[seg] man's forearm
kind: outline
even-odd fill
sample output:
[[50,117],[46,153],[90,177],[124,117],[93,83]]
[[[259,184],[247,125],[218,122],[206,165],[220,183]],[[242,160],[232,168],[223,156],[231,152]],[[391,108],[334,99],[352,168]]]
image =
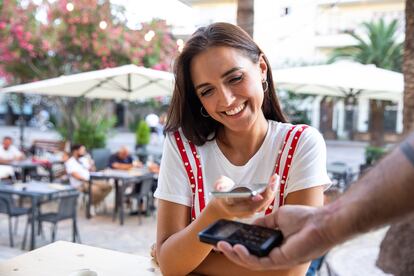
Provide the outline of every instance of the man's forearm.
[[358,234],[391,222],[406,215],[414,210],[414,200],[411,198],[414,193],[414,165],[410,159],[410,153],[407,154],[407,148],[414,149],[414,135],[412,135],[373,168],[360,180],[353,184],[349,190],[340,198],[336,201],[326,206],[320,211],[328,215],[324,221],[324,229],[334,242],[339,242],[353,235]]
[[132,168],[133,168],[133,164],[121,163],[116,162],[112,164],[112,168],[122,170],[128,170]]

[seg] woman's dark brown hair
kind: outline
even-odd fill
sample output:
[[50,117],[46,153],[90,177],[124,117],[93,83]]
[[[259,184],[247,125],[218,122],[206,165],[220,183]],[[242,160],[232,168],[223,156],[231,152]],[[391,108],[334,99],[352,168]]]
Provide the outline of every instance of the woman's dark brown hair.
[[[196,145],[202,145],[206,142],[215,138],[218,128],[223,125],[210,117],[203,117],[200,112],[202,105],[196,94],[192,80],[190,68],[191,62],[194,57],[206,50],[212,47],[219,46],[224,46],[234,48],[240,51],[253,62],[257,63],[262,52],[258,46],[247,33],[237,26],[227,23],[215,23],[205,27],[199,28],[190,38],[186,43],[181,53],[177,58],[174,65],[175,85],[171,102],[168,113],[168,118],[165,129],[166,132],[176,131],[181,127],[185,137]],[[263,54],[263,56],[268,68],[267,73],[268,91],[265,92],[262,108],[265,118],[281,122],[287,121],[282,111],[274,89],[271,67],[267,59]]]

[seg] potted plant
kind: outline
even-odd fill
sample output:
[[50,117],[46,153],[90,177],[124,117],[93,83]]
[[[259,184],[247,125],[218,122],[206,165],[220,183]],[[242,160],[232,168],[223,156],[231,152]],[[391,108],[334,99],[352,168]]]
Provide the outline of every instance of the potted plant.
[[147,123],[144,120],[140,120],[137,127],[136,132],[136,146],[137,154],[141,162],[145,163],[147,158],[147,151],[146,146],[149,144],[150,140],[150,128]]
[[368,146],[365,150],[365,164],[360,165],[360,172],[362,173],[369,168],[385,155],[387,153],[386,149],[382,147]]

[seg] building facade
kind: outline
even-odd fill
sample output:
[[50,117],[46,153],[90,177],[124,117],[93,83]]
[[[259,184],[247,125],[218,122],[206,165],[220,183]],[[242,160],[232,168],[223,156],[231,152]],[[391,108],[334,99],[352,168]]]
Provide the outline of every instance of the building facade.
[[[405,0],[254,0],[254,39],[267,55],[274,69],[279,68],[325,63],[333,49],[353,45],[357,43],[346,31],[353,31],[360,34],[362,23],[383,19],[388,22],[396,18],[399,23],[399,40],[404,41]],[[308,109],[312,125],[318,128],[329,138],[342,139],[370,140],[370,129],[375,127],[373,111],[383,114],[383,127],[386,140],[391,142],[397,139],[395,134],[402,133],[402,100],[391,102],[374,101],[366,99],[358,99],[354,103],[345,102],[346,99],[317,96],[304,108]],[[236,23],[237,5],[237,0],[181,0],[186,4],[193,8],[197,20],[194,25],[201,26],[220,21]]]

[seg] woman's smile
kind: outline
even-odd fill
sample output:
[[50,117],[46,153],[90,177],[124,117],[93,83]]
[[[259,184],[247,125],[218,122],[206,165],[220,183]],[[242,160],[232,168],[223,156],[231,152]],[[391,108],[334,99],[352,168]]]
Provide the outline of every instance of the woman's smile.
[[246,106],[246,102],[245,102],[241,104],[240,105],[228,110],[223,112],[225,114],[228,116],[234,116],[238,115],[244,110]]

